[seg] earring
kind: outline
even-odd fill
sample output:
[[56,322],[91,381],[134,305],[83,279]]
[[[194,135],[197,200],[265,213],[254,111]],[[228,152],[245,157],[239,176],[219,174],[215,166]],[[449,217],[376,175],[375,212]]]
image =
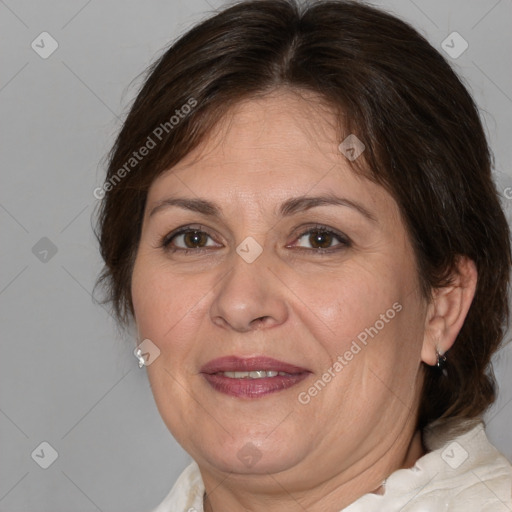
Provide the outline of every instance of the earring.
[[135,356],[138,360],[138,364],[139,368],[142,368],[144,365],[145,367],[145,359],[142,354],[142,351],[139,347],[134,353]]
[[445,355],[441,353],[436,348],[436,353],[437,359],[436,366],[438,370],[442,372],[445,377],[447,374],[446,367],[446,363],[447,359]]

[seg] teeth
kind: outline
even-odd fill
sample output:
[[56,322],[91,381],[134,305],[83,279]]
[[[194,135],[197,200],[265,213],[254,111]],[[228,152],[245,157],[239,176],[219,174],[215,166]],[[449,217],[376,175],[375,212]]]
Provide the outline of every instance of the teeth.
[[230,372],[228,371],[224,372],[220,372],[220,374],[226,377],[239,379],[242,378],[250,378],[254,379],[270,377],[274,377],[278,375],[283,376],[290,376],[291,374],[285,372],[269,371],[257,370],[259,371],[243,372]]

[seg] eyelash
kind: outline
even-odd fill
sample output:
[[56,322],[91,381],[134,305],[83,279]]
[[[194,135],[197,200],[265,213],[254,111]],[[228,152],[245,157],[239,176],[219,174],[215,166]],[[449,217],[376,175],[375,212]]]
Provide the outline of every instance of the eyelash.
[[[333,235],[340,243],[336,246],[325,249],[321,248],[317,249],[313,248],[298,247],[295,249],[304,252],[313,252],[319,255],[327,255],[344,249],[351,246],[351,242],[346,236],[323,225],[315,225],[300,233],[296,238],[299,239],[306,235],[314,233],[319,233]],[[159,245],[164,251],[173,253],[178,252],[185,254],[193,253],[197,254],[209,250],[209,248],[193,248],[187,249],[170,247],[171,242],[178,236],[191,232],[196,232],[200,234],[206,234],[209,238],[213,239],[202,226],[195,227],[190,225],[181,228],[161,238]]]

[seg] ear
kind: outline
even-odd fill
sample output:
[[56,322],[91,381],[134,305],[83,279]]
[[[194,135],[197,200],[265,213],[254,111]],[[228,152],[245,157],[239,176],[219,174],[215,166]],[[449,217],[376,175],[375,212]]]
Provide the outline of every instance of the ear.
[[434,366],[437,362],[437,352],[443,354],[452,347],[467,315],[475,293],[478,275],[474,261],[465,256],[459,256],[456,270],[452,275],[452,284],[444,288],[438,288],[433,291],[433,298],[427,309],[421,358],[426,364]]

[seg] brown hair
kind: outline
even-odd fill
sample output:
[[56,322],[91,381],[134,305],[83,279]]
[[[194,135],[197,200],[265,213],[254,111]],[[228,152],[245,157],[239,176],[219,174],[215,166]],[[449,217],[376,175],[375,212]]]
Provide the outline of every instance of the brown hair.
[[[425,379],[419,414],[420,428],[438,417],[478,417],[495,398],[495,382],[489,366],[491,355],[498,349],[508,323],[507,289],[511,263],[509,229],[492,179],[490,153],[476,106],[463,84],[442,56],[412,27],[391,15],[356,1],[320,1],[301,6],[294,0],[256,0],[239,2],[198,24],[180,38],[148,69],[148,76],[132,106],[110,154],[103,199],[99,209],[97,234],[105,267],[96,284],[104,286],[120,324],[125,324],[133,315],[130,288],[132,268],[139,240],[147,192],[153,180],[196,147],[235,103],[282,87],[317,93],[340,115],[342,130],[356,135],[366,146],[363,173],[382,186],[396,199],[414,247],[423,295],[430,301],[432,289],[447,285],[460,254],[473,259],[479,272],[476,293],[462,329],[448,355],[446,378],[425,364]],[[135,149],[150,148],[143,158],[132,161]]]

